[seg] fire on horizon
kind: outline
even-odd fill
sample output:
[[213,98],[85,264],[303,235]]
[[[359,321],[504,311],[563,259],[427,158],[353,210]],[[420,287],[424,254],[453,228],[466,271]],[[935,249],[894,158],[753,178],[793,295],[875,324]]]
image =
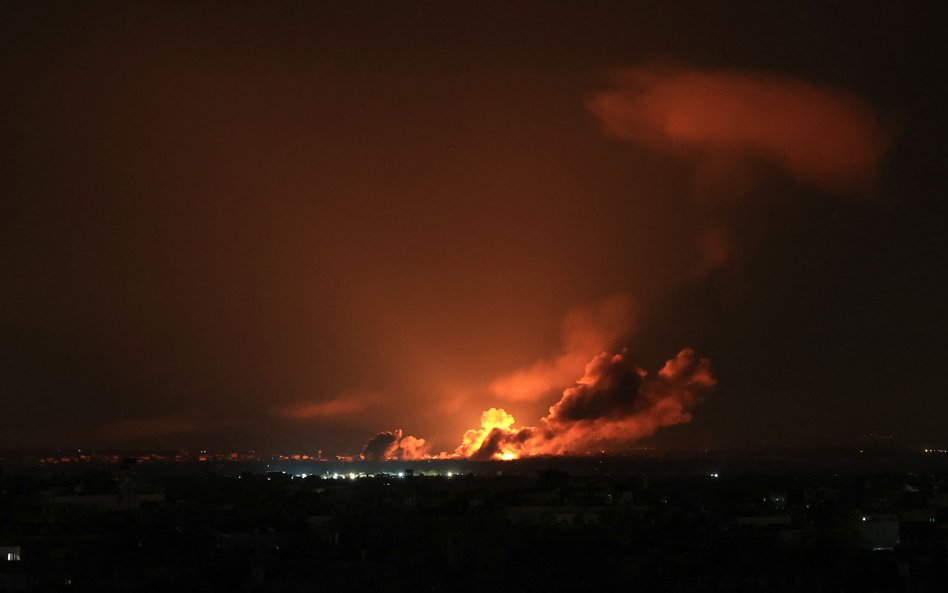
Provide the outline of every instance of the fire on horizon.
[[0,449],[302,451],[376,459],[461,458],[498,460],[655,446],[677,448],[840,445],[872,432],[928,448],[945,432],[946,288],[941,154],[945,116],[930,28],[938,21],[909,6],[638,5],[614,0],[541,6],[489,1],[472,3],[300,4],[64,6],[28,2],[5,5],[0,34],[3,160],[0,166],[0,249],[6,281],[0,285]]
[[561,399],[550,408],[548,415],[540,419],[539,426],[515,426],[515,418],[503,409],[490,408],[481,415],[481,428],[465,431],[462,442],[453,453],[443,452],[433,456],[423,439],[403,435],[401,430],[380,433],[366,445],[360,457],[370,460],[409,460],[431,458],[468,458],[474,460],[512,460],[527,456],[584,454],[591,450],[601,451],[605,443],[626,444],[654,433],[658,428],[691,421],[690,410],[715,383],[707,359],[697,359],[694,352],[686,349],[667,362],[654,379],[632,362],[627,351],[612,355],[600,353],[587,365],[583,377],[563,392]]

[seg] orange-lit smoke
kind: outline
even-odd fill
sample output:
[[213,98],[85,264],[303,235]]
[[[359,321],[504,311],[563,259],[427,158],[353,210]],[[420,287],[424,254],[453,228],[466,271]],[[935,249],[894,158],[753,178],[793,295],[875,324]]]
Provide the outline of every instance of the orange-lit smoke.
[[373,461],[422,459],[430,457],[425,439],[403,434],[401,428],[391,431],[381,432],[370,440],[364,448],[361,454],[362,459]]
[[707,71],[683,68],[637,67],[621,71],[615,78],[616,88],[598,93],[588,101],[589,110],[599,119],[605,134],[652,148],[692,154],[698,158],[701,171],[733,185],[747,185],[747,161],[765,161],[779,166],[798,181],[827,191],[843,193],[867,189],[874,181],[889,138],[882,128],[875,110],[865,101],[851,93],[818,85],[787,76],[729,71]]
[[628,334],[632,330],[633,308],[631,299],[623,295],[613,295],[594,306],[574,309],[566,316],[561,329],[562,351],[555,357],[538,361],[531,366],[495,380],[488,386],[491,394],[504,399],[516,401],[536,400],[549,395],[567,385],[582,372],[585,364],[597,353],[612,349],[617,341]]
[[691,418],[690,410],[701,401],[702,395],[716,384],[708,359],[699,359],[691,349],[684,349],[652,377],[634,363],[626,350],[614,355],[602,352],[588,364],[584,376],[572,387],[568,388],[535,427],[526,426],[516,427],[514,418],[504,410],[492,408],[482,415],[481,428],[467,431],[454,455],[478,460],[519,458],[523,456],[580,454],[617,444],[626,443],[652,434],[661,427],[688,422]]

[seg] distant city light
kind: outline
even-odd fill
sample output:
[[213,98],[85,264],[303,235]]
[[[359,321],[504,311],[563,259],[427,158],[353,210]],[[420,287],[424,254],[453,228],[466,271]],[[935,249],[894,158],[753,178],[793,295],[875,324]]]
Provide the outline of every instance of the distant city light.
[[710,477],[715,478],[719,478],[719,473],[715,472],[714,472],[710,474]]

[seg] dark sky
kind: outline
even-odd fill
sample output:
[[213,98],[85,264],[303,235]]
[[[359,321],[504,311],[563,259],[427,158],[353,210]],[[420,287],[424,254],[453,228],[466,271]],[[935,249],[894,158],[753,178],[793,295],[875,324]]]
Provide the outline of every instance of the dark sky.
[[[686,346],[710,360],[718,385],[693,412],[692,421],[660,430],[643,443],[687,447],[805,446],[855,443],[863,434],[890,434],[909,444],[947,444],[946,311],[944,184],[944,46],[933,16],[908,3],[797,3],[447,2],[5,3],[0,10],[0,263],[0,447],[62,446],[319,448],[355,452],[379,430],[401,429],[451,451],[487,407],[503,407],[527,424],[544,415],[598,351],[626,348],[651,373]],[[496,385],[535,371],[556,377],[555,389],[514,397]]]

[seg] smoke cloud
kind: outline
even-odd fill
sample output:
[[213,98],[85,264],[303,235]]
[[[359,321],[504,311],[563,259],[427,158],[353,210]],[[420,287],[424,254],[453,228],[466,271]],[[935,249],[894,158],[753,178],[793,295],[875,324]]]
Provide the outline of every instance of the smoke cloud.
[[598,118],[605,134],[651,148],[691,155],[698,159],[700,177],[712,183],[723,183],[738,192],[749,183],[748,163],[763,161],[779,167],[799,182],[836,194],[865,190],[873,183],[889,139],[871,105],[854,94],[785,76],[771,74],[645,66],[623,70],[615,76],[615,88],[597,93],[588,101],[588,109]]
[[361,454],[361,458],[370,461],[403,460],[421,459],[430,457],[426,440],[409,435],[404,435],[401,429],[381,432],[367,442]]
[[597,353],[612,349],[617,341],[626,336],[633,328],[633,304],[631,299],[624,295],[614,295],[593,306],[574,309],[566,316],[561,329],[562,351],[550,359],[539,360],[531,366],[494,380],[489,387],[490,394],[501,398],[514,401],[538,400],[567,385],[582,372],[585,364]]
[[561,399],[549,409],[549,414],[541,419],[536,427],[516,427],[514,418],[504,410],[492,408],[483,414],[480,429],[467,431],[454,455],[476,459],[511,459],[525,456],[582,453],[602,447],[629,442],[652,434],[661,427],[690,422],[690,411],[716,383],[707,359],[700,358],[690,349],[683,349],[652,377],[637,365],[626,350],[616,354],[600,353],[588,364],[582,378],[563,392]]

